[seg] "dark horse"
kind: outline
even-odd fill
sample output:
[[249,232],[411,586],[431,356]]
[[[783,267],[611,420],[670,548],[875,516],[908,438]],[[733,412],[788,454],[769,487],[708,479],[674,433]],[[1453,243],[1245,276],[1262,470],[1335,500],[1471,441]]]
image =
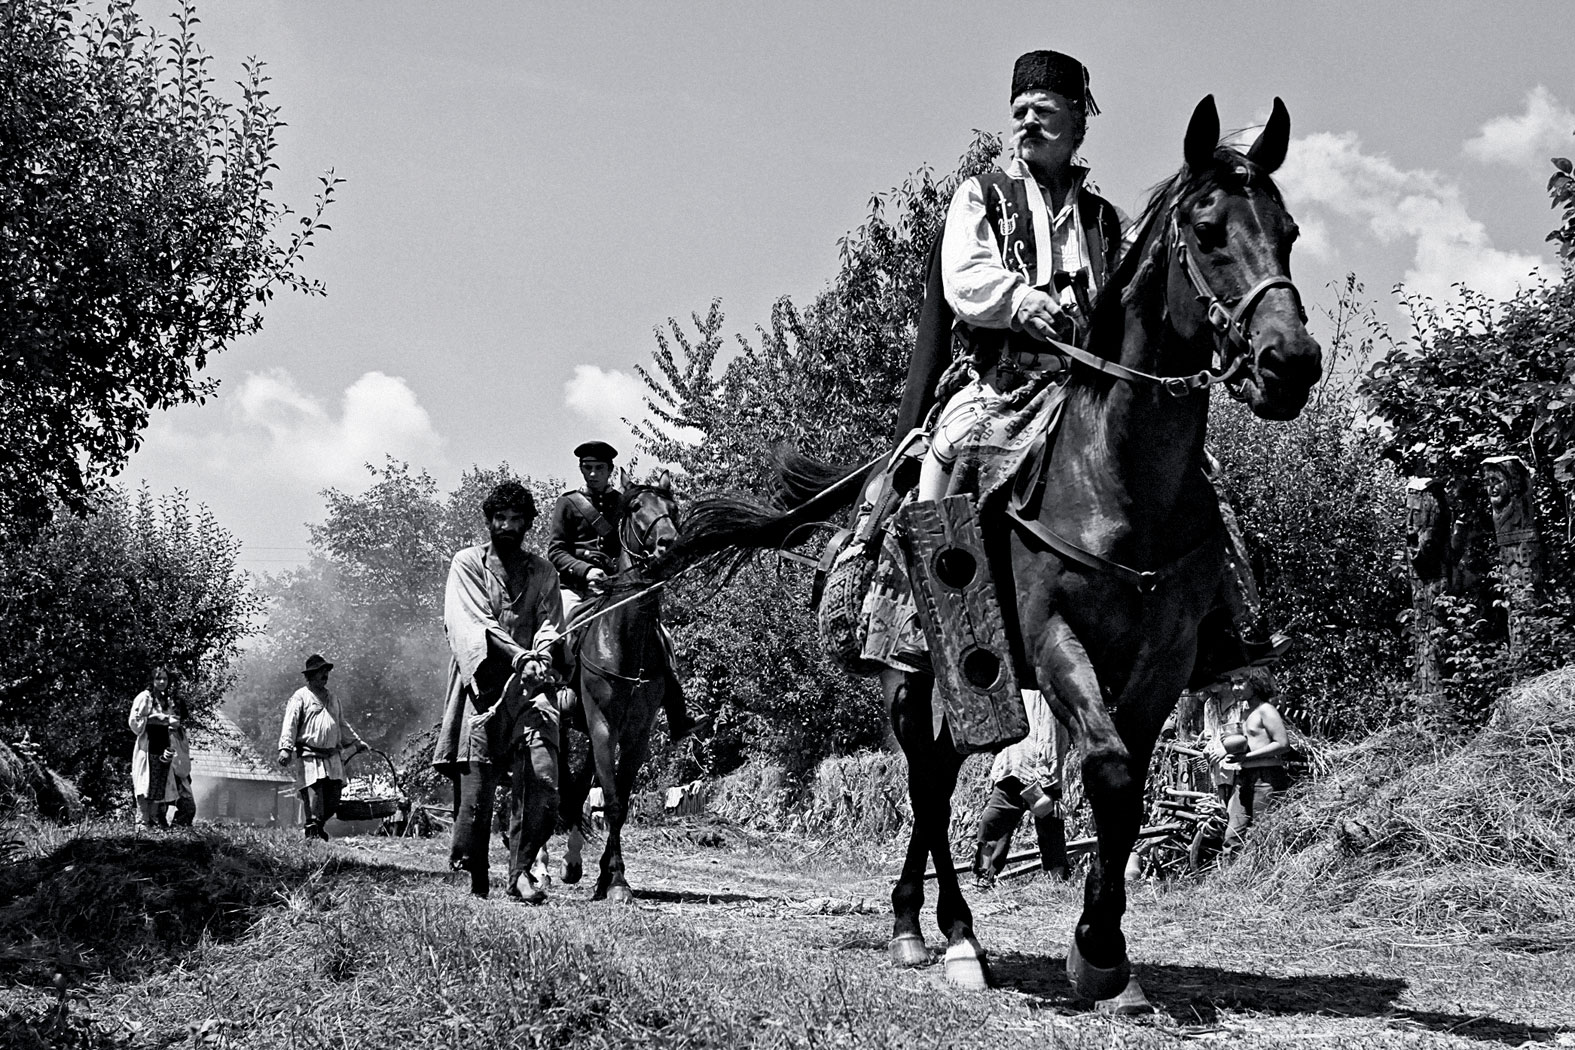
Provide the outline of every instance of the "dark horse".
[[[1185,137],[1185,168],[1156,189],[1139,221],[1136,243],[1094,304],[1088,351],[1078,351],[1037,517],[1014,523],[987,504],[982,525],[1019,665],[1038,682],[1056,713],[1081,745],[1082,773],[1099,840],[1066,963],[1074,991],[1112,1011],[1148,1009],[1130,969],[1121,923],[1126,904],[1123,869],[1140,827],[1144,776],[1162,723],[1186,684],[1195,656],[1199,622],[1208,611],[1224,566],[1223,529],[1214,492],[1203,471],[1209,387],[1222,383],[1262,418],[1285,420],[1297,416],[1322,372],[1320,348],[1307,331],[1300,298],[1289,277],[1289,254],[1297,231],[1270,176],[1285,159],[1290,118],[1278,98],[1263,133],[1245,154],[1219,145],[1219,118],[1211,95],[1197,106]],[[915,827],[892,899],[896,919],[890,955],[898,966],[928,962],[919,923],[927,855],[939,873],[937,919],[946,940],[945,975],[957,984],[980,987],[987,983],[982,954],[954,870],[947,833],[951,798],[962,757],[931,725],[933,677],[889,671],[881,675],[895,733],[907,756]],[[778,513],[727,497],[697,502],[670,564],[741,556],[744,550],[800,541],[804,523],[823,517],[833,496],[847,499],[859,491],[853,475],[792,456],[777,467],[789,510]]]
[[634,780],[647,755],[651,729],[665,692],[669,662],[659,625],[661,591],[643,591],[642,567],[668,550],[678,537],[678,510],[669,475],[664,471],[648,484],[623,483],[617,523],[622,548],[615,585],[605,594],[580,606],[566,628],[572,685],[578,696],[589,746],[576,767],[569,762],[568,748],[564,748],[566,774],[559,812],[570,829],[564,872],[565,883],[577,883],[582,876],[580,822],[593,775],[603,789],[607,834],[594,900],[632,901],[621,852],[621,836]]

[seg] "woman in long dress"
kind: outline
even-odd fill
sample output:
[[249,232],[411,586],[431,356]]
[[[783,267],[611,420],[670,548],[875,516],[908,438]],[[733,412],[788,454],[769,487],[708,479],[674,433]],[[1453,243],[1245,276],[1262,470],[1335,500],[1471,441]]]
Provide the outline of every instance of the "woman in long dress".
[[132,779],[136,805],[136,823],[140,826],[167,826],[166,812],[168,805],[179,801],[179,788],[172,767],[182,740],[182,725],[173,700],[169,673],[165,667],[156,666],[153,670],[148,688],[139,693],[132,703],[127,726],[137,735],[132,758]]

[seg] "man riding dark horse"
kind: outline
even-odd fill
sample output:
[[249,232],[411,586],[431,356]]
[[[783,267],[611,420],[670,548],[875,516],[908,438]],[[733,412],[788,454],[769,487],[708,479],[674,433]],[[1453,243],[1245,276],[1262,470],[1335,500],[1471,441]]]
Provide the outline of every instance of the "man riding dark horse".
[[[574,450],[584,482],[583,488],[566,491],[558,498],[552,510],[547,556],[558,572],[566,617],[572,621],[576,607],[606,590],[609,576],[616,572],[622,545],[617,526],[622,493],[612,482],[613,464],[619,452],[607,442],[596,440],[580,443]],[[688,715],[682,688],[673,669],[671,644],[664,628],[665,684],[663,703],[671,739],[676,742],[696,732],[699,722]]]
[[[1017,401],[1048,374],[1068,375],[1071,362],[1046,340],[1085,343],[1091,305],[1122,257],[1124,217],[1090,185],[1088,168],[1076,159],[1090,116],[1099,112],[1089,88],[1089,72],[1076,58],[1054,51],[1032,51],[1016,60],[1011,87],[1011,143],[1015,154],[1007,167],[967,178],[955,192],[930,259],[930,275],[896,433],[899,440],[925,424],[939,398],[945,400],[930,426],[915,499],[936,500],[961,491],[978,497],[979,482],[1020,436],[1009,434]],[[1194,678],[1205,681],[1245,664],[1270,661],[1290,647],[1288,638],[1266,632],[1244,540],[1222,493],[1228,543],[1227,574],[1221,585],[1219,611],[1207,620]],[[919,637],[914,623],[909,643]]]
[[[792,547],[837,509],[862,496],[854,527],[834,546],[822,594],[823,638],[852,669],[880,675],[896,738],[906,755],[913,828],[893,895],[892,963],[902,967],[932,961],[921,928],[927,862],[935,863],[935,922],[946,939],[945,977],[964,988],[987,985],[984,956],[950,856],[951,797],[965,752],[999,747],[1027,731],[1016,686],[1032,681],[1078,745],[1083,785],[1098,835],[1065,965],[1073,993],[1117,1014],[1151,1009],[1132,970],[1122,923],[1128,902],[1123,872],[1141,826],[1144,782],[1162,724],[1195,668],[1202,626],[1228,575],[1227,530],[1205,448],[1211,392],[1218,386],[1264,420],[1294,419],[1322,374],[1322,356],[1287,268],[1297,229],[1272,176],[1287,158],[1291,118],[1278,98],[1260,136],[1245,151],[1223,144],[1213,96],[1198,102],[1182,140],[1183,166],[1154,189],[1131,235],[1132,246],[1089,300],[1093,276],[1064,269],[1075,253],[1091,258],[1090,224],[1067,168],[1080,122],[1093,109],[1082,64],[1050,51],[1020,59],[1012,96],[1019,159],[1029,175],[1006,187],[991,175],[963,185],[932,263],[920,328],[925,337],[911,371],[898,449],[862,467],[842,468],[786,453],[773,470],[778,489],[773,506],[726,494],[693,501],[680,538],[655,570],[669,575],[704,565],[719,579],[749,551]],[[1008,305],[975,327],[998,338],[994,356],[969,354],[935,389],[951,355],[957,281],[946,287],[954,217],[967,211],[971,199],[985,205],[968,265],[994,269]],[[930,427],[914,427],[939,400],[942,417],[969,406],[954,448],[929,456]],[[923,653],[904,652],[903,598],[921,621]],[[1058,252],[1049,223],[1072,201]],[[1030,162],[1043,145],[1052,166],[1044,179]],[[1088,322],[1087,342],[1059,338],[1081,320]]]

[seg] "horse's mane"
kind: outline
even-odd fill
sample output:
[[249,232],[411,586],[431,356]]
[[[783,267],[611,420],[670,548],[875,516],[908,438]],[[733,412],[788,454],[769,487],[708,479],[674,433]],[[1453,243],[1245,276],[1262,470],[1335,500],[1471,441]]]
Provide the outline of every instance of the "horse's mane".
[[1214,164],[1206,171],[1195,173],[1185,166],[1150,189],[1148,198],[1135,223],[1136,235],[1129,239],[1134,248],[1124,255],[1100,292],[1093,308],[1094,316],[1091,323],[1090,349],[1097,354],[1107,347],[1111,355],[1120,351],[1125,307],[1149,291],[1149,285],[1164,266],[1165,237],[1157,228],[1183,200],[1216,188],[1239,192],[1254,188],[1268,195],[1275,203],[1283,206],[1282,194],[1269,174],[1234,147],[1218,146],[1213,155]]

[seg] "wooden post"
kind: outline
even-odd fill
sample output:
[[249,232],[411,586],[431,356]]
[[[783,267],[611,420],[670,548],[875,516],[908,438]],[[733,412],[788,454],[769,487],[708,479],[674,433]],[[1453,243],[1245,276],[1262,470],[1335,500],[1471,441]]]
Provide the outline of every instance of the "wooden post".
[[1518,649],[1521,643],[1523,619],[1535,610],[1542,598],[1543,570],[1542,551],[1529,470],[1523,460],[1513,455],[1484,459],[1482,473],[1493,519],[1509,609],[1509,636],[1512,649]]
[[1453,516],[1447,491],[1441,480],[1416,476],[1409,480],[1407,487],[1407,547],[1412,580],[1414,648],[1413,689],[1424,709],[1437,707],[1441,702],[1443,661],[1432,633],[1441,624],[1436,600],[1447,591],[1454,559],[1452,539]]

